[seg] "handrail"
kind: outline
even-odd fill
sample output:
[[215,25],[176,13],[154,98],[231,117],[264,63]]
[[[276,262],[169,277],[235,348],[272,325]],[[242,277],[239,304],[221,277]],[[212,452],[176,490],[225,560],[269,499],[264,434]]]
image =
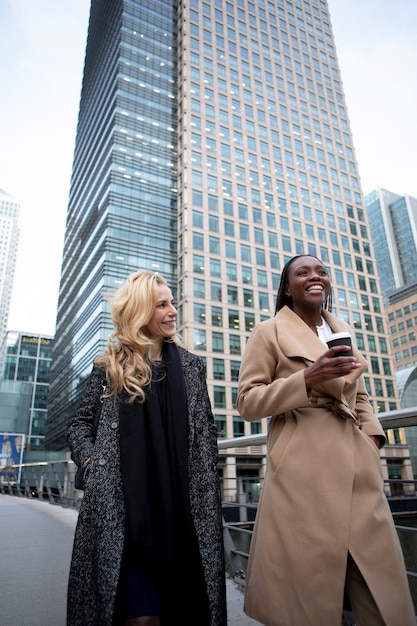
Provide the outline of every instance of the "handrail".
[[[48,500],[50,504],[79,509],[84,492],[74,489],[75,465],[71,460],[62,461],[27,463],[11,466],[0,471],[0,494]],[[245,586],[246,568],[250,543],[257,506],[256,502],[245,502],[246,494],[235,490],[236,495],[227,500],[223,497],[223,526],[226,562],[229,576],[238,584]],[[255,435],[248,437],[241,437],[236,440],[220,440],[219,448],[236,447],[242,445],[258,445],[265,435]],[[387,496],[390,503],[415,502],[415,511],[393,513],[394,518],[398,516],[417,516],[417,497],[412,497],[402,494],[395,496],[396,492],[393,488],[394,496]],[[399,483],[414,485],[414,495],[417,480],[388,479],[384,481],[390,487]],[[398,533],[416,533],[417,529],[411,526],[395,524]],[[417,579],[417,572],[407,570],[408,578]],[[235,519],[231,520],[228,511],[232,511]],[[417,607],[417,598],[413,599]],[[227,481],[234,480],[228,476]]]

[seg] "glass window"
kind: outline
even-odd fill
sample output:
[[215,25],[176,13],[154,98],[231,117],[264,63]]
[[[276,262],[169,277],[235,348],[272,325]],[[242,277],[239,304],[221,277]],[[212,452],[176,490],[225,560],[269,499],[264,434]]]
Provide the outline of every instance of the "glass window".
[[240,365],[240,361],[233,361],[233,359],[230,363],[230,369],[231,381],[236,382],[238,381],[239,377]]
[[249,226],[246,224],[240,224],[239,228],[240,232],[240,239],[242,240],[249,241]]
[[230,349],[230,354],[236,354],[240,355],[241,353],[240,335],[230,335],[229,341]]
[[228,313],[229,324],[229,328],[237,330],[239,330],[240,326],[239,317],[239,312],[236,310],[229,310]]
[[194,349],[199,350],[206,350],[206,331],[202,329],[195,328],[194,331]]
[[237,267],[235,263],[227,262],[226,263],[226,276],[228,280],[237,281]]
[[258,286],[260,287],[267,288],[268,286],[267,276],[267,272],[264,270],[259,269],[257,270]]
[[252,284],[252,268],[247,266],[242,266],[242,282],[248,284]]
[[219,439],[222,438],[226,438],[227,436],[227,429],[226,416],[222,415],[215,415],[215,422],[217,430],[217,436]]
[[47,409],[48,399],[49,385],[44,385],[36,384],[35,387],[35,391],[34,404],[37,409]]
[[194,227],[203,229],[202,228],[204,227],[203,220],[203,213],[199,211],[193,210],[192,215],[193,228]]
[[36,382],[45,383],[49,384],[50,380],[50,375],[51,361],[42,359],[38,361],[38,365],[36,378]]
[[196,250],[204,251],[204,234],[200,233],[193,232],[193,249]]
[[212,232],[219,232],[219,220],[218,216],[210,215],[209,216],[209,230]]
[[225,240],[225,245],[226,257],[235,259],[236,257],[236,245],[234,241]]
[[235,437],[239,437],[244,435],[244,420],[238,415],[234,416],[233,417],[233,436]]
[[260,310],[267,311],[269,310],[269,298],[268,293],[260,292],[259,293],[259,306]]
[[204,274],[204,258],[203,256],[194,254],[193,257],[193,270],[195,273]]
[[257,248],[255,250],[256,259],[256,263],[259,265],[266,266],[266,261],[265,250]]
[[219,255],[220,253],[220,240],[218,237],[210,236],[209,239],[209,246],[210,254],[215,254]]
[[208,207],[210,211],[218,212],[218,200],[217,196],[209,195],[208,198]]
[[[36,358],[20,358],[18,362],[17,380],[21,381],[25,381],[34,382],[35,373],[36,365]],[[37,348],[37,344],[33,344],[30,348],[34,350],[36,355]],[[21,350],[22,354],[27,352],[26,348],[23,350],[23,343]],[[38,408],[44,408],[43,406]]]
[[212,325],[215,326],[222,327],[223,325],[223,318],[222,309],[219,307],[212,306],[211,310],[212,312]]
[[264,239],[263,230],[258,228],[254,228],[255,243],[259,245],[263,245],[264,243]]
[[195,303],[194,306],[194,323],[205,324],[206,320],[205,305],[200,303]]
[[228,304],[237,304],[238,302],[238,290],[236,286],[231,285],[227,285],[227,300]]
[[254,303],[253,290],[251,290],[244,288],[243,290],[244,302],[244,306],[247,307],[253,308],[254,307]]
[[210,259],[210,275],[213,277],[220,277],[221,275],[221,265],[220,260],[214,259]]
[[244,244],[241,244],[240,248],[241,250],[241,260],[244,262],[251,262],[251,249],[248,245]]
[[210,292],[211,300],[214,301],[222,301],[222,287],[221,283],[214,282],[210,282]]
[[218,332],[214,331],[212,334],[212,348],[213,352],[224,352],[224,340],[223,333]]
[[226,395],[225,388],[223,387],[218,386],[214,386],[213,390],[214,408],[226,408]]
[[213,361],[213,379],[216,380],[225,380],[225,369],[224,360],[222,359],[214,358]]
[[193,278],[193,293],[194,297],[199,298],[205,298],[205,282],[203,279]]

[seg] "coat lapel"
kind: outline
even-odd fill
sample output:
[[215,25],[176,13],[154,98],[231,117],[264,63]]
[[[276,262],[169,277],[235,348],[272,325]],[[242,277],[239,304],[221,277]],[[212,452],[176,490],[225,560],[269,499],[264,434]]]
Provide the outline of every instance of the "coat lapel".
[[[324,345],[317,335],[316,336],[303,320],[288,307],[284,306],[275,317],[280,345],[286,356],[302,358],[309,362],[313,362],[322,354],[325,349]],[[342,321],[337,318],[323,308],[322,315],[334,332],[346,331],[347,330],[354,336],[353,331]],[[344,378],[349,382],[353,382],[368,368],[368,364],[354,344],[353,352],[357,360],[361,363],[362,366]]]

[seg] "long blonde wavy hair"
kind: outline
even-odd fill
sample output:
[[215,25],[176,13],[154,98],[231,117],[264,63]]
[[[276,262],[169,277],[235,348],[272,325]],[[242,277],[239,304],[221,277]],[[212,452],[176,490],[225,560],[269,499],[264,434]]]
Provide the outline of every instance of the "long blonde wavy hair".
[[[104,397],[113,397],[118,395],[124,390],[129,395],[128,402],[133,402],[137,399],[144,402],[145,396],[144,388],[149,385],[152,377],[152,363],[149,357],[149,351],[153,344],[153,340],[147,335],[146,328],[154,313],[159,295],[158,286],[167,284],[166,280],[160,275],[149,270],[140,270],[128,276],[125,283],[121,286],[110,300],[112,317],[114,328],[107,341],[107,351],[95,358],[95,364],[106,368],[107,379],[110,383]],[[176,336],[170,340],[180,345],[180,338]]]

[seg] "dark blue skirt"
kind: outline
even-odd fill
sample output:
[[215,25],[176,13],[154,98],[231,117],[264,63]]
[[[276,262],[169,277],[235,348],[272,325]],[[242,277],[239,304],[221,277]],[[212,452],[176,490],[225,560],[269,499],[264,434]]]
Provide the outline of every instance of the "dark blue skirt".
[[151,572],[145,570],[142,565],[130,564],[122,568],[119,583],[119,594],[121,613],[124,620],[142,616],[159,616],[161,612],[160,604]]

